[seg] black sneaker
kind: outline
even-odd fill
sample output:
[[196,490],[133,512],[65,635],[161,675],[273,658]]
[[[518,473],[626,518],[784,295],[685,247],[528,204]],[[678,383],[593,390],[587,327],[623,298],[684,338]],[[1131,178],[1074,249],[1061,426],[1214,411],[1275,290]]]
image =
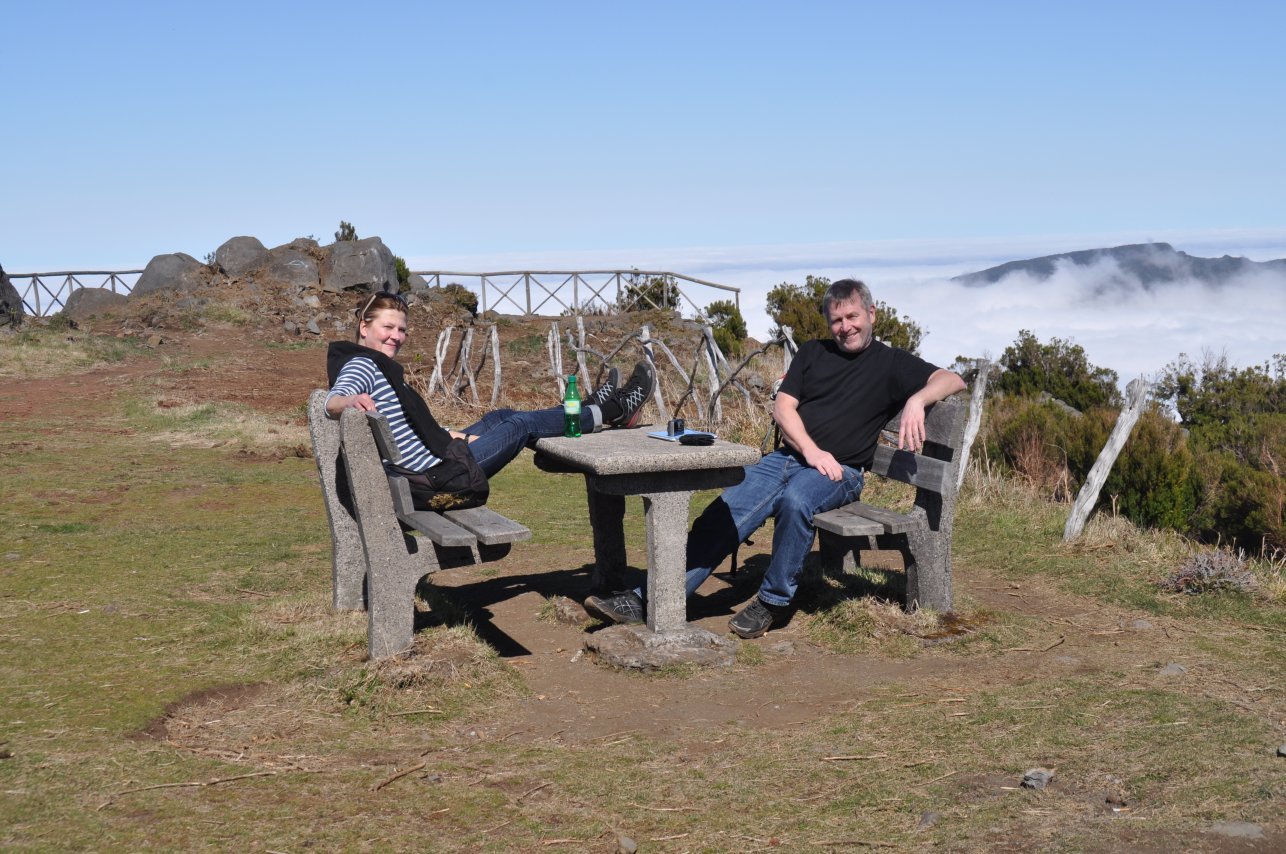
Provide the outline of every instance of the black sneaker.
[[584,603],[584,607],[591,615],[610,622],[621,624],[632,624],[643,623],[645,616],[645,605],[641,598],[632,590],[607,597],[589,596]]
[[590,396],[586,402],[588,404],[602,406],[615,393],[619,386],[619,371],[614,367],[609,369],[605,383],[597,388]]
[[730,620],[729,626],[732,631],[739,636],[746,639],[758,638],[764,634],[778,622],[784,615],[786,610],[784,606],[771,605],[756,596],[744,609]]
[[614,400],[620,407],[621,413],[610,422],[613,427],[631,428],[638,422],[641,410],[653,392],[656,380],[655,370],[651,363],[645,360],[637,363],[627,384],[615,393]]

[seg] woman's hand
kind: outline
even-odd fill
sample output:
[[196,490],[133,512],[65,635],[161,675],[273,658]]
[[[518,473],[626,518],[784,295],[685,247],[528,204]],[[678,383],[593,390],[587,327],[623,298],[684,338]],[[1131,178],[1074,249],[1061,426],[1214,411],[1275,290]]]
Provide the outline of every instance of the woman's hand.
[[329,398],[326,403],[326,412],[333,418],[338,418],[344,409],[353,408],[366,412],[374,412],[378,409],[369,394],[362,393],[354,395],[339,395]]
[[479,436],[468,434],[453,430],[449,430],[448,432],[452,438],[466,440],[466,442],[471,443],[476,440]]

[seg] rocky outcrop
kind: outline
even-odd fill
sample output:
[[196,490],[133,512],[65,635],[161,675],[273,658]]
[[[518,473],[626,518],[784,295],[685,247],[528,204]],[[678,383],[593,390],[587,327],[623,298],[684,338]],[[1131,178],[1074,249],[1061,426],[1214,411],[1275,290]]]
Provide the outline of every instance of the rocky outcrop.
[[19,325],[25,316],[25,312],[21,296],[4,271],[0,265],[0,326]]
[[257,238],[250,236],[239,236],[229,239],[215,251],[215,263],[220,271],[231,276],[240,276],[245,275],[265,261],[268,251]]
[[258,282],[305,286],[310,288],[318,286],[320,278],[318,264],[312,254],[295,245],[301,241],[296,241],[289,244],[273,248],[267,252],[261,264],[252,274]]
[[336,293],[354,289],[370,292],[380,290],[398,290],[396,267],[392,253],[377,236],[353,241],[338,241],[330,247],[330,251],[322,267],[321,282],[323,289]]
[[214,254],[212,264],[207,265],[184,253],[159,255],[151,259],[130,295],[142,295],[165,290],[187,292],[231,279],[248,280],[254,285],[265,284],[312,289],[318,288],[337,293],[353,290],[368,292],[384,289],[398,290],[397,270],[393,254],[378,237],[339,242],[323,247],[313,238],[300,238],[268,250],[255,236],[237,236],[223,243]]
[[91,288],[83,287],[75,290],[67,299],[62,310],[65,315],[75,321],[83,321],[94,315],[99,314],[125,303],[129,300],[126,295],[115,293],[107,288]]
[[212,272],[209,267],[183,252],[156,256],[148,263],[131,293],[131,297],[169,290],[184,292],[191,291],[210,283]]

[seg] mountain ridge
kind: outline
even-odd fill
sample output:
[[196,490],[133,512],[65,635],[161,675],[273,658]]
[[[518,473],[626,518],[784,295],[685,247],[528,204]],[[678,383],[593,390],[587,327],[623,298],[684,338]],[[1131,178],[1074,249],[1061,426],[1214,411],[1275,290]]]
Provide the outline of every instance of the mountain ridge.
[[1219,287],[1240,276],[1261,272],[1286,274],[1286,258],[1257,262],[1238,256],[1211,258],[1190,255],[1163,241],[1075,251],[1004,263],[987,269],[954,277],[952,281],[975,287],[993,284],[1010,275],[1026,274],[1043,281],[1054,275],[1060,265],[1088,267],[1107,262],[1114,262],[1119,271],[1111,277],[1118,280],[1130,275],[1146,289],[1182,280],[1195,280],[1211,287]]

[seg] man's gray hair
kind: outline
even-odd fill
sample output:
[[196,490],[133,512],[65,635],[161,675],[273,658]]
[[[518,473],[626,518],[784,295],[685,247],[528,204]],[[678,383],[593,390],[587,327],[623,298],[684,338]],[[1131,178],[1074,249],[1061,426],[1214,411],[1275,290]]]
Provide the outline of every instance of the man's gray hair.
[[830,317],[830,310],[833,305],[851,300],[855,297],[859,299],[864,310],[869,310],[873,304],[873,300],[869,287],[861,281],[854,279],[842,279],[832,283],[824,294],[821,307],[822,313],[829,323]]

